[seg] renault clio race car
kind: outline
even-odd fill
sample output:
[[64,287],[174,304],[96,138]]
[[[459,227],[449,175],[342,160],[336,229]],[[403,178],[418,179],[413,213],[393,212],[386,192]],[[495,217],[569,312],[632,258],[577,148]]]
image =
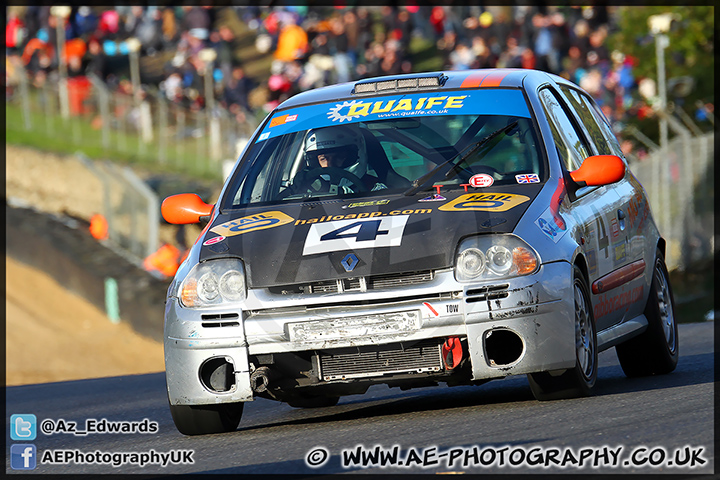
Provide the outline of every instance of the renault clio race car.
[[672,294],[664,259],[666,245],[653,220],[644,189],[630,171],[607,119],[587,92],[557,76],[533,70],[493,69],[381,77],[320,88],[293,96],[268,115],[241,154],[215,205],[208,205],[191,193],[166,198],[161,211],[169,223],[208,222],[168,289],[163,340],[170,411],[179,431],[188,435],[236,430],[245,403],[261,396],[299,407],[332,406],[340,396],[363,393],[374,383],[403,389],[434,385],[475,385],[512,375],[527,374],[533,394],[539,401],[588,395],[596,382],[599,352],[615,346],[623,371],[629,376],[669,373],[678,362],[678,340]]

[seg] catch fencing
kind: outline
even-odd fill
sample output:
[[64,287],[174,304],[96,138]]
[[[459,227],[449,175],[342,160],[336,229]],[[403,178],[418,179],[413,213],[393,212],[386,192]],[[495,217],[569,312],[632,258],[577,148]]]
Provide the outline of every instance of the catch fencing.
[[189,108],[168,100],[160,90],[146,90],[138,95],[131,95],[132,88],[127,85],[112,92],[102,80],[92,75],[67,79],[67,107],[61,97],[60,83],[57,78],[28,77],[21,65],[8,65],[8,92],[5,97],[9,133],[48,139],[63,151],[81,150],[91,157],[121,159],[135,164],[146,165],[212,180],[223,180],[225,163],[234,162],[258,124],[254,115],[242,109],[234,114],[217,104],[211,109]]
[[629,155],[630,168],[644,187],[648,196],[655,221],[661,234],[667,240],[666,261],[669,270],[678,269],[683,270],[702,261],[712,259],[714,252],[714,133],[707,133],[695,136],[672,116],[668,116],[669,126],[677,135],[669,141],[666,148],[655,148],[643,161]]

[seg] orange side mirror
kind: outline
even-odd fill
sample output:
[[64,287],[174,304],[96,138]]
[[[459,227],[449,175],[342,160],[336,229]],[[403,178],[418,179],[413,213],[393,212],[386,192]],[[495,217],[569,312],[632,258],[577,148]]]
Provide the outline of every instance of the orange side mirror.
[[179,194],[168,197],[162,202],[161,209],[162,216],[168,223],[175,224],[191,224],[200,222],[200,217],[210,215],[214,206],[205,203],[198,195],[189,193]]
[[570,173],[571,178],[578,184],[590,186],[600,186],[615,183],[624,177],[625,173],[625,165],[620,157],[613,155],[595,155],[585,159],[580,168]]

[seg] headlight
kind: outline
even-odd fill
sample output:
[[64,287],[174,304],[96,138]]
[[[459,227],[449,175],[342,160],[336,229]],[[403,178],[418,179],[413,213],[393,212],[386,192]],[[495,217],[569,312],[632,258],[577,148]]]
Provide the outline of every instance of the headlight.
[[479,281],[506,278],[534,273],[538,269],[539,261],[537,255],[529,245],[518,237],[511,235],[480,235],[465,239],[461,242],[456,259],[455,272],[456,279],[461,282]]
[[242,262],[237,259],[220,259],[201,263],[195,266],[180,284],[179,295],[182,304],[186,307],[202,307],[243,301],[246,297],[245,273]]
[[476,248],[467,248],[466,250],[462,251],[458,257],[457,264],[457,270],[462,273],[462,275],[468,278],[474,278],[485,272],[487,263],[485,254],[480,250]]

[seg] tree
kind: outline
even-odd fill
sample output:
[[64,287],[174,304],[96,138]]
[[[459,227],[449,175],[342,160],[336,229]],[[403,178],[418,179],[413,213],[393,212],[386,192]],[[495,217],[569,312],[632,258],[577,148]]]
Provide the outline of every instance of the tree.
[[[657,81],[657,69],[655,47],[655,40],[648,25],[648,18],[653,15],[668,13],[676,15],[667,34],[669,44],[665,52],[666,79],[670,80],[685,76],[693,78],[694,87],[689,93],[676,89],[668,89],[668,101],[685,108],[685,112],[695,112],[695,101],[714,102],[714,7],[698,5],[678,5],[676,6],[624,6],[617,9],[616,16],[618,29],[608,36],[607,43],[610,50],[617,50],[638,60],[633,70],[637,82],[643,78],[650,78]],[[641,119],[631,116],[627,120],[656,141],[659,136],[656,118]],[[632,95],[638,100],[643,99],[636,89]],[[677,96],[683,93],[688,93],[685,97]]]

